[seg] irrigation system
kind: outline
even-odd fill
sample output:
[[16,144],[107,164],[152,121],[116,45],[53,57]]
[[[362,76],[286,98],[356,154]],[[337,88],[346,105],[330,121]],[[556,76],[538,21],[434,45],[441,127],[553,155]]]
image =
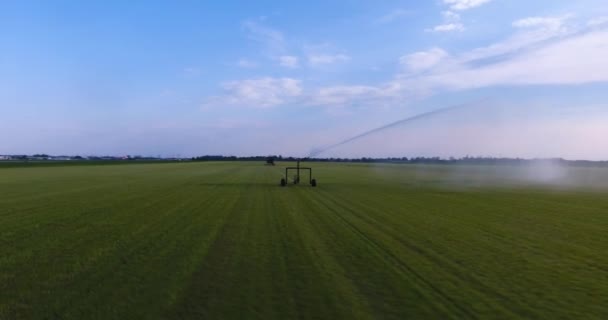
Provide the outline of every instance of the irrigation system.
[[300,183],[301,179],[301,171],[308,172],[308,178],[309,184],[313,187],[317,187],[317,181],[313,178],[312,169],[311,167],[304,167],[300,166],[301,159],[297,159],[297,164],[294,168],[293,166],[285,168],[285,176],[281,180],[280,185],[283,187],[287,186],[288,181],[289,177],[290,171],[294,173],[292,180],[293,184],[296,185]]
[[292,180],[293,184],[296,185],[300,183],[301,171],[307,171],[309,183],[313,188],[317,186],[316,178],[315,180],[312,176],[312,168],[299,166],[301,161],[317,156],[330,150],[374,134],[397,127],[409,124],[413,122],[433,117],[437,115],[451,112],[457,110],[485,103],[490,99],[484,98],[472,103],[466,103],[442,108],[423,113],[413,116],[370,130],[334,144],[321,148],[313,150],[307,158],[299,159],[298,158],[296,167],[285,167],[285,176],[281,180],[280,185],[284,187],[287,186],[289,178],[290,171],[295,171]]

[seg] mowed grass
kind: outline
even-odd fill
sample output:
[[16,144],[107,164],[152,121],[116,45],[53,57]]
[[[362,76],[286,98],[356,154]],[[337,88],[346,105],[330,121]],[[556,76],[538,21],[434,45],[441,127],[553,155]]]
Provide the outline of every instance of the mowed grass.
[[330,164],[311,163],[320,186],[278,187],[285,163],[273,167],[255,163],[232,163],[227,162],[0,169],[0,319],[463,319],[515,318],[538,319],[608,319],[608,195],[601,183],[608,169],[577,169],[583,181],[598,180],[596,187],[550,187],[518,181],[511,182],[489,167],[459,167],[456,172],[449,166]]

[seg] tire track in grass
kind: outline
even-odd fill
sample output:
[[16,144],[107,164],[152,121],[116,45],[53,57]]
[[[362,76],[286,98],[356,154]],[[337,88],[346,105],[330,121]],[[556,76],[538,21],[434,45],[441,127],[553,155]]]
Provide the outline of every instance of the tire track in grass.
[[262,314],[257,315],[260,319],[269,318],[311,318],[310,310],[314,310],[319,318],[325,318],[327,314],[327,307],[319,304],[310,297],[322,298],[327,297],[326,293],[311,287],[311,283],[321,283],[318,279],[313,279],[312,274],[318,274],[312,263],[311,258],[304,249],[299,227],[291,217],[294,209],[286,204],[283,197],[277,197],[277,187],[271,188],[265,188],[264,201],[255,210],[263,213],[260,217],[264,220],[263,227],[258,231],[267,233],[264,245],[269,249],[267,253],[268,259],[261,272],[268,273],[267,278],[271,285],[265,293],[273,297],[266,307],[269,311],[266,317]]
[[[429,310],[427,306],[414,302],[426,295],[418,282],[409,283],[411,277],[403,277],[403,272],[394,269],[394,263],[387,260],[383,252],[370,248],[369,241],[361,237],[359,233],[353,230],[351,226],[334,217],[332,211],[337,208],[328,206],[318,200],[324,196],[314,196],[315,201],[310,201],[310,206],[317,209],[313,211],[318,213],[315,217],[319,234],[331,235],[332,246],[336,249],[332,252],[340,261],[344,268],[349,269],[348,273],[359,292],[364,292],[367,301],[371,303],[375,314],[384,318],[394,318],[399,319],[416,314],[420,316],[421,311],[427,317],[438,314],[436,310]],[[390,278],[396,276],[401,279],[397,282]],[[443,317],[449,316],[448,312],[444,310]],[[394,270],[398,273],[387,273],[387,270]],[[406,292],[402,291],[409,286],[411,288]],[[389,269],[385,269],[388,264]]]
[[[517,243],[516,248],[520,246],[533,246],[541,251],[542,247],[536,245],[540,235],[518,239],[517,232],[502,227],[495,217],[500,217],[503,212],[489,211],[497,207],[510,208],[510,203],[505,199],[505,204],[497,203],[488,195],[505,194],[508,190],[491,191],[485,188],[470,190],[466,192],[442,191],[431,184],[428,188],[422,188],[416,183],[401,186],[393,179],[378,183],[377,177],[369,177],[369,181],[365,181],[365,188],[360,179],[352,179],[355,183],[343,184],[342,177],[333,184],[322,189],[335,195],[344,196],[342,205],[351,207],[354,211],[364,214],[366,210],[358,206],[369,202],[370,206],[377,206],[374,215],[381,213],[383,209],[387,211],[394,211],[405,203],[418,203],[421,209],[426,206],[436,211],[431,214],[444,216],[441,211],[449,211],[451,217],[447,217],[440,222],[449,231],[457,229],[452,235],[460,241],[452,246],[444,240],[434,241],[438,244],[443,244],[446,249],[461,248],[469,253],[449,252],[459,260],[470,261],[473,273],[477,272],[483,281],[489,280],[487,286],[502,293],[506,296],[519,301],[520,314],[528,314],[539,315],[551,315],[560,314],[558,310],[547,310],[538,305],[534,306],[531,302],[538,301],[543,295],[536,296],[514,290],[509,285],[501,286],[504,280],[495,278],[492,273],[499,271],[509,271],[513,265],[501,266],[501,263],[517,263],[518,259],[527,258],[516,253],[516,257],[511,257],[510,243]],[[441,232],[439,229],[425,225],[426,215],[419,216],[409,215],[410,222],[416,223],[416,228],[420,228],[420,231],[410,228],[394,228],[394,230],[403,229],[414,235],[419,234],[423,239],[425,235],[418,232],[430,232],[426,239],[436,239],[432,232]],[[537,279],[542,280],[547,284],[555,270],[547,270],[546,275],[537,275],[527,280],[523,277],[519,277],[523,282],[519,283],[519,290],[536,291],[543,291],[531,284]],[[478,196],[474,202],[481,202],[488,205],[486,209],[436,197],[445,194],[455,197],[465,197],[469,194]],[[545,305],[562,308],[568,304],[568,296],[561,295],[562,301],[550,301]],[[389,225],[399,222],[393,218],[377,224],[390,231]],[[527,198],[517,194],[511,201],[515,201],[516,205],[527,206],[529,204],[519,201]],[[388,249],[394,249],[397,256],[404,256],[399,253],[400,246],[394,247],[389,246],[391,242],[381,241]],[[383,233],[370,232],[371,228],[362,230],[377,239],[382,239]],[[597,262],[597,248],[601,247],[600,236],[593,239],[596,246],[588,246],[588,249],[595,248]],[[478,234],[482,227],[495,227],[483,231],[487,237],[480,238]],[[353,177],[360,177],[356,171],[348,172],[343,170],[342,174],[349,174]],[[551,208],[547,202],[539,206],[539,210],[547,210]],[[514,266],[518,270],[532,266],[524,264]],[[582,286],[584,288],[601,288],[599,284]],[[589,308],[590,314],[598,314],[597,310],[597,308]],[[484,248],[469,247],[470,243],[476,243]],[[596,206],[590,198],[584,204]],[[563,308],[563,314],[577,315]],[[479,263],[472,259],[477,257],[485,258]],[[419,270],[425,272],[427,267],[423,265]],[[505,279],[509,279],[513,273],[504,275]],[[482,215],[478,218],[470,219],[477,214]],[[467,282],[461,282],[464,287],[469,286]],[[384,197],[383,194],[390,194],[392,197]],[[496,257],[495,261],[488,261],[492,257]],[[574,271],[571,275],[576,275],[580,271]],[[444,290],[443,282],[438,285]],[[426,214],[424,210],[419,210],[421,214]],[[597,276],[592,276],[587,279],[597,278]],[[499,280],[499,282],[492,283],[492,280]],[[407,235],[404,239],[413,238]],[[594,294],[600,292],[593,289]],[[501,258],[499,252],[504,252]],[[501,299],[493,299],[501,302]],[[574,309],[570,305],[569,310]],[[425,245],[434,246],[430,243]],[[581,241],[571,241],[576,243]],[[383,205],[384,200],[387,204]]]
[[[541,305],[540,307],[538,303],[534,304],[530,304],[531,301],[543,301],[538,299],[541,296],[533,296],[525,292],[525,294],[515,292],[510,288],[505,291],[500,287],[496,287],[495,283],[493,287],[491,283],[486,286],[498,290],[504,291],[501,295],[512,298],[516,298],[518,302],[513,305],[505,305],[506,308],[510,309],[515,306],[518,306],[512,311],[518,310],[517,313],[522,317],[526,316],[527,317],[538,317],[543,314],[554,314],[557,312],[554,310],[543,310]],[[452,202],[451,199],[445,199],[437,200],[434,192],[429,192],[428,194],[431,198],[427,197],[418,199],[414,202],[424,203],[428,204],[428,208],[438,207],[433,204],[446,203],[453,203],[458,208],[464,209],[465,207],[471,208],[468,201],[461,203],[457,201]],[[476,203],[481,202],[485,204],[493,201],[493,197],[504,193],[495,194],[491,197],[481,198],[483,195],[476,192],[471,195],[476,197],[473,202]],[[499,250],[506,248],[504,247],[510,248],[508,244],[504,243],[504,238],[500,237],[496,237],[499,241],[491,241],[495,248]],[[452,192],[447,194],[454,198],[456,198],[462,201],[468,198],[469,193],[460,193],[456,194]],[[462,226],[465,226],[471,222],[471,221],[463,218],[459,218],[455,216],[453,222]],[[512,233],[511,230],[489,230],[492,233],[498,236],[499,235],[509,234]],[[484,213],[481,218],[478,222],[490,223],[490,224],[494,223],[492,217],[488,218]],[[528,288],[532,287],[534,290],[536,287],[530,285],[530,281],[519,283],[520,289],[521,290],[524,288]],[[561,302],[557,302],[553,301],[550,305],[561,305],[565,308],[567,308],[567,302],[563,301]],[[585,287],[589,289],[594,288],[593,292],[600,292],[595,289],[600,288],[600,285],[585,285]],[[481,210],[479,208],[471,210],[474,212],[485,213],[486,211],[491,209],[491,206],[488,206],[488,208]],[[381,199],[375,197],[373,199],[378,201],[372,203],[380,208]],[[531,238],[529,239],[522,243],[536,243],[535,239]],[[356,204],[360,204],[364,203],[369,200],[369,197],[357,202]],[[498,297],[495,301],[504,302],[506,299]],[[461,242],[460,247],[465,248],[466,243]],[[504,213],[499,213],[497,214],[493,213],[492,216],[500,216]],[[485,271],[491,271],[496,270],[491,268],[489,270],[486,265]],[[537,266],[548,266],[546,263],[541,265],[535,262]],[[381,224],[383,228],[387,228],[387,223]],[[577,278],[578,271],[571,274]],[[389,202],[396,202],[396,195],[395,199],[386,201]],[[520,206],[521,205],[527,208],[525,205],[525,202],[520,202]],[[469,229],[475,233],[481,230]],[[521,239],[519,239],[520,242],[517,242],[517,247],[521,244]],[[538,290],[535,290],[540,292],[543,290],[539,289],[544,287],[540,286]],[[569,313],[573,316],[577,316],[577,313]],[[510,253],[505,251],[506,256],[508,257]],[[537,279],[543,279],[547,280],[546,277],[541,277]],[[519,237],[513,236],[512,235],[511,240]],[[468,281],[474,285],[475,281]],[[418,221],[418,218],[414,218],[413,221]],[[534,280],[538,278],[534,277],[529,280]],[[361,212],[365,212],[357,209],[356,211]],[[546,270],[551,273],[549,274],[554,273],[549,270]],[[507,275],[507,279],[511,276]],[[488,230],[484,230],[482,231],[487,232]],[[479,268],[478,268],[478,270],[484,270]],[[547,283],[545,281],[545,288]],[[441,193],[442,196],[445,193]],[[451,227],[457,227],[455,225]],[[368,216],[364,216],[368,218]]]
[[[264,176],[259,168],[255,170],[248,168],[249,172],[241,179],[252,183],[244,182],[238,187],[239,195],[232,200],[236,203],[229,215],[229,219],[214,241],[207,256],[193,278],[192,284],[188,290],[184,301],[174,309],[173,313],[184,319],[192,315],[210,318],[267,318],[277,314],[281,317],[281,313],[296,314],[298,300],[286,306],[277,302],[282,300],[291,293],[282,286],[277,287],[275,279],[282,269],[276,270],[280,263],[272,263],[284,254],[270,233],[272,221],[268,215],[276,211],[282,211],[268,192],[268,188],[276,188],[274,183],[270,186],[258,183]],[[269,202],[273,205],[268,207]]]
[[[529,303],[529,298],[520,294],[514,295],[511,287],[505,291],[503,287],[496,287],[496,282],[493,286],[491,283],[485,284],[479,280],[473,273],[469,272],[465,269],[463,273],[466,277],[467,281],[463,283],[475,285],[484,292],[489,293],[496,298],[492,301],[503,303],[503,307],[516,313],[523,317],[539,317],[541,311],[536,308],[531,307]],[[497,236],[505,234],[506,230],[488,230],[483,226],[480,225],[481,229],[472,229],[466,225],[472,222],[468,219],[455,217],[455,220],[451,220],[450,224],[454,223],[453,227],[460,225],[457,229],[462,232],[454,236],[479,233],[480,232]],[[492,244],[493,248],[483,249],[486,250],[493,250],[487,252],[501,251],[512,246],[501,237],[491,237],[495,240],[477,244]],[[420,199],[420,203],[446,203],[446,200],[438,201],[435,199],[431,198],[427,200]],[[497,268],[490,268],[484,265],[484,268],[476,268],[477,272],[482,271],[490,271],[495,272]],[[463,248],[469,248],[467,242],[460,242],[458,247]],[[454,195],[454,197],[463,200],[462,198],[467,196],[467,192],[462,194]],[[488,222],[492,221],[483,214],[483,221]],[[502,256],[510,256],[510,251],[502,253]],[[516,242],[515,247],[519,246],[521,242]],[[430,206],[427,210],[431,210],[433,206]],[[531,239],[529,243],[535,243]],[[478,265],[474,264],[467,268]],[[449,250],[445,253],[452,253]],[[529,284],[522,285],[529,287]],[[509,305],[504,303],[509,301]],[[507,279],[511,276],[506,275]],[[466,231],[466,234],[461,233]],[[480,212],[478,210],[473,212]],[[453,203],[448,201],[447,203]]]
[[[309,190],[299,190],[294,188],[294,190],[282,190],[283,195],[280,199],[286,212],[275,212],[275,218],[285,224],[290,224],[290,228],[284,228],[282,239],[294,239],[298,244],[298,250],[306,256],[307,263],[312,265],[310,273],[315,272],[319,278],[321,288],[330,304],[329,307],[335,310],[325,318],[371,318],[373,314],[369,305],[352,281],[346,277],[346,272],[334,255],[332,244],[327,241],[327,236],[314,220],[313,217],[318,209],[310,205],[311,198],[314,198],[314,192]],[[296,250],[292,248],[285,251],[289,253]],[[310,305],[309,309],[319,309]]]
[[429,300],[426,301],[432,301],[437,298],[444,302],[444,305],[450,308],[453,313],[447,313],[442,316],[447,317],[454,317],[455,313],[459,318],[464,316],[470,319],[474,319],[478,317],[470,311],[463,307],[455,300],[423,276],[408,264],[404,262],[391,251],[383,246],[375,239],[368,235],[347,218],[346,218],[342,212],[354,212],[349,208],[337,202],[332,203],[328,201],[329,197],[325,193],[325,197],[318,197],[319,202],[330,212],[336,217],[338,221],[370,246],[370,250],[374,251],[391,265],[395,266],[403,272],[407,276],[411,276],[421,284],[423,288],[429,289],[433,296],[428,296],[425,289],[418,292]]
[[[551,236],[553,232],[545,234],[548,229],[556,229],[577,230],[576,234],[581,234],[581,229],[569,224],[548,226],[547,224],[515,223],[508,219],[501,223],[493,223],[501,228],[493,229],[496,234],[511,234],[512,244],[508,247],[521,249],[516,251],[526,263],[522,265],[510,264],[507,272],[518,276],[510,278],[510,288],[511,294],[521,301],[521,305],[540,314],[556,314],[556,305],[562,308],[561,313],[576,317],[582,315],[573,310],[592,309],[608,301],[590,300],[589,294],[596,293],[600,295],[606,286],[607,282],[602,282],[598,274],[607,274],[602,268],[603,255],[597,256],[598,246],[584,247],[579,241],[568,241],[559,237]],[[511,211],[499,205],[495,209],[490,205],[496,196],[492,195],[487,201],[482,201],[477,194],[473,194],[470,199],[457,198],[453,200],[477,209],[474,212],[487,212],[492,211],[502,221],[512,215]],[[564,214],[568,215],[567,207],[555,206],[555,211],[548,215],[544,213],[539,215],[531,213],[540,210],[533,205],[537,202],[534,198],[530,199],[531,206],[526,206],[526,202],[519,201],[518,208],[529,217],[520,217],[534,221],[559,221]],[[564,290],[570,290],[576,288],[585,290],[565,296],[555,293]],[[541,309],[548,303],[554,307],[548,310]],[[521,272],[512,271],[513,267]],[[577,309],[573,309],[572,305],[577,305]],[[597,231],[596,235],[604,234]],[[511,256],[506,251],[506,257]],[[596,245],[603,245],[596,241]]]
[[[448,199],[454,203],[460,203],[472,208],[476,208],[475,212],[482,212],[486,215],[490,215],[494,217],[492,221],[499,219],[504,223],[494,223],[490,225],[485,220],[484,229],[478,230],[485,233],[490,237],[493,237],[514,248],[519,248],[527,252],[532,252],[539,255],[554,254],[560,255],[565,251],[576,251],[580,254],[584,253],[587,261],[594,261],[598,258],[595,251],[590,248],[582,247],[579,242],[574,242],[561,235],[569,230],[580,230],[585,224],[579,226],[573,225],[569,222],[562,225],[557,224],[563,218],[565,207],[554,207],[555,213],[551,216],[558,219],[547,219],[544,214],[540,216],[529,211],[543,211],[533,206],[527,205],[521,201],[512,208],[496,205],[493,198],[483,201],[476,195],[461,197],[442,195],[443,199]],[[554,252],[546,252],[548,245],[542,247],[530,246],[530,244],[535,244],[542,236],[539,232],[549,233],[542,240],[553,243],[549,247],[555,248]],[[597,271],[607,271],[598,264]],[[531,203],[535,204],[535,199],[531,199]],[[518,228],[513,228],[513,224],[517,224]],[[596,241],[597,246],[603,242]],[[594,228],[585,230],[592,232]],[[511,237],[503,237],[508,233]],[[598,235],[603,234],[598,231]],[[522,212],[527,214],[523,216]]]
[[335,300],[331,294],[338,290],[333,291],[329,288],[323,273],[318,267],[313,254],[308,249],[309,244],[303,222],[299,218],[299,208],[294,207],[293,196],[288,190],[275,190],[273,200],[273,207],[280,209],[267,213],[270,230],[274,231],[272,239],[278,244],[273,251],[272,258],[280,267],[272,273],[280,274],[281,282],[274,286],[275,290],[284,293],[285,297],[276,297],[275,305],[281,305],[286,299],[291,308],[277,318],[295,318],[306,319],[315,318],[326,319],[343,318],[343,314],[335,308]]
[[[398,209],[387,207],[385,208],[381,206],[382,199],[373,204],[366,203],[368,199],[356,203],[356,209],[350,208],[349,210],[352,215],[366,224],[379,230],[381,235],[388,236],[389,241],[395,241],[408,248],[413,252],[419,254],[434,263],[451,269],[457,265],[450,259],[443,258],[449,246],[438,252],[434,247],[429,247],[430,242],[422,246],[422,241],[430,241],[433,239],[427,236],[419,239],[421,244],[416,244],[401,237],[405,231],[414,232],[418,230],[428,232],[429,235],[433,235],[440,231],[438,230],[440,219],[446,220],[441,223],[449,223],[451,229],[442,230],[444,232],[456,229],[460,231],[464,228],[468,233],[475,232],[481,232],[488,233],[488,236],[500,242],[504,242],[503,238],[498,236],[495,232],[490,232],[480,229],[476,226],[471,226],[469,222],[460,215],[456,221],[452,218],[452,214],[445,214],[445,209],[439,210],[427,204],[434,202],[425,200],[424,195],[418,195],[416,201],[410,201],[406,204],[402,203]],[[405,217],[412,215],[418,215],[417,219],[410,219],[407,221],[395,218],[403,215],[405,209]],[[394,199],[385,199],[385,202],[394,203]],[[344,197],[341,201],[333,201],[338,204],[345,200]],[[434,223],[423,222],[431,220]],[[500,300],[506,297],[499,296]],[[424,215],[423,219],[419,216]]]
[[[478,292],[469,290],[469,293],[477,296],[478,301],[485,301],[486,307],[491,307],[495,309],[498,306],[490,302],[505,302],[516,303],[510,297],[497,291],[492,287],[484,283],[471,274],[466,266],[462,266],[434,251],[432,247],[417,245],[410,241],[406,241],[396,233],[395,228],[390,228],[391,224],[373,219],[382,212],[376,208],[366,205],[362,202],[358,202],[353,205],[351,201],[351,205],[361,206],[360,210],[344,206],[341,207],[352,216],[370,227],[378,230],[378,245],[381,242],[393,242],[392,246],[387,245],[383,246],[387,251],[391,251],[396,259],[401,260],[402,254],[398,251],[399,246],[406,248],[419,258],[424,259],[429,266],[439,266],[445,277],[456,277],[457,281],[451,280],[455,286],[461,286],[466,283],[468,287],[472,284],[482,291]],[[538,315],[522,309],[518,312],[503,304],[500,308],[502,312],[513,316],[528,317]],[[346,199],[339,200],[327,198],[331,202],[328,206],[339,207]],[[407,203],[412,208],[424,208],[414,203]],[[483,298],[488,294],[496,299],[489,300]],[[390,214],[384,214],[388,218]],[[421,242],[425,238],[420,238]],[[397,223],[394,220],[392,224]],[[361,232],[365,233],[362,229]],[[458,305],[460,304],[454,301]]]
[[[484,194],[478,194],[479,190],[475,190],[474,194],[480,196],[473,202],[482,202],[485,204],[489,204],[487,210],[475,207],[472,207],[465,203],[465,204],[454,202],[444,199],[438,199],[432,196],[434,191],[430,189],[416,195],[417,196],[426,194],[427,196],[419,199],[417,198],[410,198],[422,206],[426,205],[427,206],[436,208],[437,211],[432,214],[440,214],[442,210],[448,209],[447,205],[445,209],[439,208],[441,207],[435,204],[450,203],[461,211],[454,211],[453,217],[449,219],[446,219],[444,225],[451,224],[449,228],[457,228],[461,235],[466,235],[467,230],[474,232],[476,231],[475,225],[477,224],[480,227],[495,225],[497,223],[495,218],[500,216],[501,213],[497,213],[494,211],[486,211],[500,205],[499,204],[489,205],[492,203],[492,199],[484,198]],[[536,307],[529,308],[530,304],[520,304],[520,309],[524,309],[519,314],[527,314],[527,317],[541,317],[544,315],[556,315],[563,314],[570,315],[573,317],[589,314],[602,314],[601,309],[596,307],[590,308],[586,314],[581,308],[577,308],[580,313],[575,313],[564,310],[558,311],[547,309],[543,306],[536,305]],[[370,198],[375,198],[377,201],[376,205],[381,202],[379,198],[377,199],[376,198],[378,195],[375,189],[370,186],[364,191],[368,193],[357,193],[349,187],[343,187],[344,190],[348,190],[348,192],[344,191],[344,194],[350,193],[351,195],[350,199],[347,199],[345,206],[349,206],[352,210],[363,214],[363,212],[357,205],[364,202]],[[484,230],[490,237],[487,242],[492,245],[496,249],[508,249],[510,245],[506,242],[510,239],[514,241],[518,236],[513,234],[513,230],[505,229],[497,229],[490,233],[491,230]],[[512,298],[516,298],[520,301],[524,301],[531,298],[533,302],[544,296],[520,295],[512,295],[514,294],[513,290],[508,289],[507,291],[501,291],[505,295]],[[467,220],[469,218],[474,216],[462,210],[466,210],[468,207],[472,214],[477,213],[483,215],[479,219]],[[362,231],[380,240],[381,233],[377,234],[374,232],[370,232],[369,229],[363,228]],[[566,306],[558,301],[549,301],[545,306],[558,306],[558,310],[560,306]],[[527,238],[525,239],[519,239],[520,242],[527,243],[534,246],[535,238]],[[478,270],[483,270],[493,272],[495,266],[484,265]],[[395,193],[396,189],[389,184],[387,184],[385,191]],[[498,286],[489,283],[488,286],[496,290],[501,290],[502,288],[498,282]],[[532,290],[537,289],[529,283],[523,285],[522,289],[525,288]],[[517,261],[507,256],[503,259],[497,261],[496,264],[500,264],[500,261]],[[395,198],[390,202],[403,204],[404,200],[398,200]],[[410,216],[415,223],[420,221],[420,217]],[[379,223],[386,229],[386,224],[390,224],[392,220],[388,220],[384,223]],[[462,196],[466,197],[467,193],[461,193],[452,195],[455,197]],[[455,214],[460,214],[462,213],[467,213],[464,218],[458,218]],[[481,240],[476,236],[466,238],[469,240]],[[337,189],[330,189],[331,186],[324,189],[330,190],[335,194]],[[547,276],[539,276],[538,279],[543,279],[547,280]],[[466,244],[465,242],[460,242],[456,247]],[[395,253],[397,256],[401,256],[398,249]],[[381,241],[387,248],[391,249],[391,247]],[[545,205],[541,205],[545,209],[551,208]],[[457,236],[460,234],[456,231],[453,235]],[[485,250],[490,250],[490,246],[486,246]],[[566,297],[562,296],[563,300],[570,300]],[[489,212],[493,214],[488,216],[484,215]],[[353,221],[358,225],[360,225],[357,220]],[[523,206],[527,206],[525,203],[519,203]],[[509,255],[509,249],[504,253]],[[505,238],[504,235],[512,235],[509,237]],[[464,258],[468,257],[465,255],[459,255]],[[600,284],[592,287],[599,288]],[[467,286],[467,283],[463,281],[463,285]],[[350,218],[350,215],[346,214],[346,217]],[[536,280],[534,277],[529,280]],[[391,206],[386,206],[383,208],[388,208]],[[590,279],[596,278],[598,277],[590,277]],[[569,309],[574,309],[571,305]],[[404,189],[404,191],[413,191]],[[519,200],[517,197],[513,200]],[[586,288],[591,288],[590,286],[586,286]],[[352,196],[357,195],[356,198]],[[505,204],[507,208],[509,206]],[[419,224],[417,225],[425,227]],[[496,233],[493,236],[492,233]],[[597,292],[594,289],[593,292]],[[419,270],[424,270],[424,268]],[[523,315],[519,317],[524,317]]]

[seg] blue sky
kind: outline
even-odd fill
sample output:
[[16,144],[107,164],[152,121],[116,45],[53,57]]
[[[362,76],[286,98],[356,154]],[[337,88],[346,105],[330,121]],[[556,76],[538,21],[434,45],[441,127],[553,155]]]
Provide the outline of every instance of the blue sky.
[[0,154],[28,153],[190,156],[205,154],[279,154],[300,156],[318,148],[399,119],[451,105],[487,102],[472,115],[421,123],[419,132],[407,127],[327,154],[333,156],[366,156],[469,155],[608,159],[608,102],[608,2],[595,0],[567,1],[468,0],[398,1],[4,1],[0,3],[0,138]]

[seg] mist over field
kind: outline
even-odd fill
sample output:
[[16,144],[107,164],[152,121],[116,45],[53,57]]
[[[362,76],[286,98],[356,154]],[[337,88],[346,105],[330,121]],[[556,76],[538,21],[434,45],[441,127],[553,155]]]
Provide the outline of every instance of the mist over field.
[[393,181],[408,184],[414,181],[419,184],[430,185],[449,190],[488,189],[536,188],[540,190],[569,191],[587,191],[604,192],[608,191],[608,171],[605,167],[583,166],[577,166],[553,160],[535,160],[519,164],[478,164],[428,165],[420,164],[411,166],[408,176],[395,175],[387,176],[386,166],[399,166],[399,164],[384,164],[380,163],[371,165],[375,173]]

